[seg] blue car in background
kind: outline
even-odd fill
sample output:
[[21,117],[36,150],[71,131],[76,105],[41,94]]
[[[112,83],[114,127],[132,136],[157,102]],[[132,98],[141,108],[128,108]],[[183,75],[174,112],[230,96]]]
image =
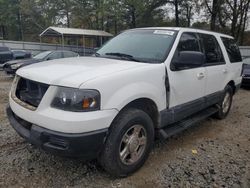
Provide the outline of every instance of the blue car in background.
[[70,51],[66,51],[62,50],[64,51],[48,51],[42,52],[31,58],[26,59],[16,60],[9,61],[3,65],[3,69],[7,74],[11,74],[14,75],[17,70],[18,69],[24,66],[45,61],[56,59],[71,57],[78,57],[79,55],[80,54]]
[[244,58],[243,61],[243,71],[242,78],[243,76],[242,81],[242,87],[250,87],[250,57],[246,57],[248,58]]

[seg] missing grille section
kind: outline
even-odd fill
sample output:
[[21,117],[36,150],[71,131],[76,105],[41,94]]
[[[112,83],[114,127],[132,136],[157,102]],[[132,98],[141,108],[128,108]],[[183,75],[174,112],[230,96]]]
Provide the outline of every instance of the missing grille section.
[[22,78],[20,78],[16,88],[16,97],[23,102],[24,102],[32,106],[37,107],[40,103],[49,86],[46,84],[41,83],[37,82]]

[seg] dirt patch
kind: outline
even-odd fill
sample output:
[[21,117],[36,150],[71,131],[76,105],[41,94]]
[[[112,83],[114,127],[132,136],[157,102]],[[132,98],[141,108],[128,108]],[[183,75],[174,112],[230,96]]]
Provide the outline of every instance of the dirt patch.
[[240,90],[234,98],[234,104],[232,110],[227,119],[220,121],[211,118],[190,129],[163,142],[156,142],[153,150],[145,165],[137,172],[128,178],[120,179],[114,179],[101,169],[95,161],[87,163],[78,159],[67,159],[51,155],[37,149],[24,141],[9,125],[4,109],[8,102],[8,94],[11,84],[11,79],[0,72],[0,179],[0,187],[140,187],[144,188],[151,187],[243,187],[247,188],[250,187],[250,102],[250,90]]

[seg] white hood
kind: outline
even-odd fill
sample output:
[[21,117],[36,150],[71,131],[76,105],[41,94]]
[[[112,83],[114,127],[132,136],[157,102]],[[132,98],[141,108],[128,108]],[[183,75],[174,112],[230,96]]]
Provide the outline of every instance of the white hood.
[[77,58],[68,58],[49,61],[39,63],[27,66],[22,68],[17,71],[17,75],[35,81],[52,85],[57,85],[61,86],[78,88],[80,85],[89,80],[91,80],[101,76],[111,74],[115,72],[122,71],[124,70],[147,65],[144,63],[132,62],[128,61],[118,60],[104,58],[90,57],[81,57]]

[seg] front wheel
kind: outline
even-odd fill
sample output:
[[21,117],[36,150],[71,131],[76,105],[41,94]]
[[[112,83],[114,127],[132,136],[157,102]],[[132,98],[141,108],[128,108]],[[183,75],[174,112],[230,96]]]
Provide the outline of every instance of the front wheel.
[[225,90],[224,91],[224,96],[222,102],[218,104],[219,108],[219,110],[216,115],[216,118],[220,119],[224,119],[228,114],[231,108],[232,104],[233,94],[233,90],[231,86],[226,86]]
[[148,157],[153,144],[154,138],[154,128],[152,120],[147,113],[141,110],[135,109],[128,109],[120,114],[113,123],[111,127],[110,133],[106,141],[105,147],[99,159],[100,162],[104,169],[112,175],[118,177],[124,177],[134,172],[140,168],[144,163]]

